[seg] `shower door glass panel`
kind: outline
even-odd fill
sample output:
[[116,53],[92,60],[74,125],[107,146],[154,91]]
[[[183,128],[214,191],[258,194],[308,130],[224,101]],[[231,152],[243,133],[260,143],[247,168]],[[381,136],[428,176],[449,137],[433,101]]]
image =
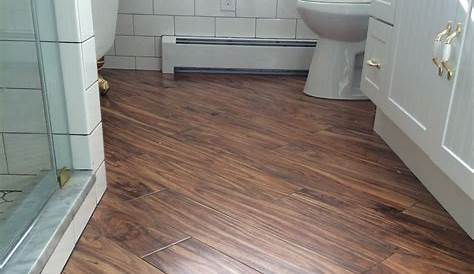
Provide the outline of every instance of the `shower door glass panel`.
[[58,189],[56,169],[53,159],[52,144],[48,114],[48,105],[43,79],[40,44],[36,30],[36,20],[32,0],[0,0],[0,267],[4,265],[9,257],[33,223],[50,196]]

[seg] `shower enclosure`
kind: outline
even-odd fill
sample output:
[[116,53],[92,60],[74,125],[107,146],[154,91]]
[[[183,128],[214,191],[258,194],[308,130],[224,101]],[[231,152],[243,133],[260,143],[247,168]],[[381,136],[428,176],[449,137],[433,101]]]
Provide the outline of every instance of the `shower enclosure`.
[[41,46],[39,39],[35,8],[36,0],[0,0],[0,7],[0,269],[27,233],[51,195],[60,187],[57,181],[57,170],[55,165],[49,116],[47,94],[45,87],[43,71],[44,65],[41,59]]

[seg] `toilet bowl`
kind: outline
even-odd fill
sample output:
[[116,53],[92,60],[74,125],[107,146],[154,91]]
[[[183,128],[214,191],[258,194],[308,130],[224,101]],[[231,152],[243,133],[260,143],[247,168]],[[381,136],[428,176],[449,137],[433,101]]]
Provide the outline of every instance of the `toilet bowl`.
[[368,27],[370,0],[298,0],[297,9],[303,20],[310,29],[320,37],[314,54],[304,91],[307,95],[329,99],[362,100],[368,99],[360,90],[360,84],[364,50]]

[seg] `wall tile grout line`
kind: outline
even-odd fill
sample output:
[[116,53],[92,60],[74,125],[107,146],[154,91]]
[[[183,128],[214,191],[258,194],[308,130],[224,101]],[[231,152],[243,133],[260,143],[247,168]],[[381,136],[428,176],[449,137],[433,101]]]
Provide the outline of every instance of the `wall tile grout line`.
[[256,17],[255,19],[255,25],[254,29],[255,27],[254,33],[254,37],[257,38],[258,37],[257,34],[257,25],[258,21]]
[[278,16],[278,12],[279,4],[280,0],[277,0],[276,3],[275,18],[280,18]]
[[294,19],[295,25],[295,31],[294,38],[297,39],[298,24],[297,19]]
[[2,137],[2,142],[4,155],[6,168],[7,173],[10,174],[8,160],[5,141],[5,134],[3,133],[1,133]]

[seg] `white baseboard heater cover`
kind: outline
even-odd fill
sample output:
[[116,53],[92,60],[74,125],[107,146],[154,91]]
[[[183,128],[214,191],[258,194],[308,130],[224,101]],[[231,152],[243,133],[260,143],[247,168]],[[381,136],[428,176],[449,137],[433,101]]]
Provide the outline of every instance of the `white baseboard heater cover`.
[[181,71],[191,72],[236,73],[275,74],[306,74],[309,69],[316,44],[316,40],[307,40],[236,38],[196,37],[163,36],[162,41],[162,60],[163,64],[162,73],[173,73]]

